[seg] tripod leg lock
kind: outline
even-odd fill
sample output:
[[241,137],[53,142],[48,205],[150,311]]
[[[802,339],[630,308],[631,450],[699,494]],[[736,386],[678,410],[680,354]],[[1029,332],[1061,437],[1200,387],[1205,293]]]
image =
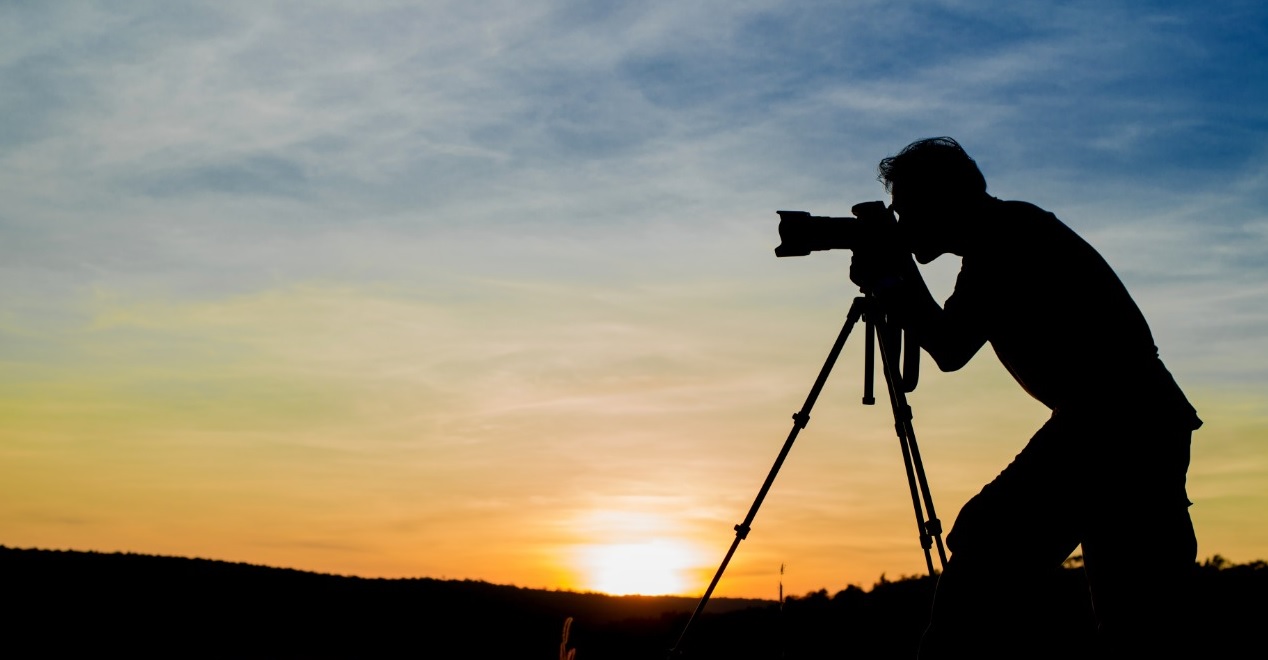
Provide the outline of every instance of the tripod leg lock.
[[895,414],[896,419],[900,420],[898,424],[909,423],[914,419],[914,414],[912,408],[908,405],[903,405],[896,407]]
[[800,411],[793,414],[792,418],[799,429],[804,429],[808,424],[810,418],[808,413],[804,411]]

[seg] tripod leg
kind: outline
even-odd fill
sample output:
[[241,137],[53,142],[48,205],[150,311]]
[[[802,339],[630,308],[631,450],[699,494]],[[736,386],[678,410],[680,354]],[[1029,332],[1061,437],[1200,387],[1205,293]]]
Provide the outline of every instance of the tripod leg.
[[851,331],[861,316],[864,298],[856,298],[850,309],[843,327],[830,351],[828,356],[800,411],[793,414],[794,424],[755,499],[745,519],[734,527],[736,534],[730,547],[702,598],[684,628],[678,641],[670,652],[670,658],[678,655],[691,625],[702,612],[741,541],[745,539],[751,530],[751,525],[761,505],[789,452],[800,430],[808,424],[810,413]]
[[921,541],[930,575],[936,574],[930,551],[935,541],[941,566],[945,568],[947,558],[942,536],[941,522],[936,515],[927,478],[919,452],[912,423],[912,413],[905,396],[906,388],[897,368],[898,356],[895,351],[900,344],[898,331],[886,324],[882,314],[874,313],[867,317],[869,324],[876,325],[876,334],[881,355],[881,361],[895,418],[895,431],[900,442]]

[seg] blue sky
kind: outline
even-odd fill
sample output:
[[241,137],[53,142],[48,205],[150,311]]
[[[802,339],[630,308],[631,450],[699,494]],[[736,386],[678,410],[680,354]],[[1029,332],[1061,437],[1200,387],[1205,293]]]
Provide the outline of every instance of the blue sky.
[[[450,575],[538,585],[583,582],[548,557],[581,542],[562,532],[613,534],[590,511],[621,511],[622,524],[690,510],[685,519],[649,524],[643,534],[701,540],[724,543],[768,466],[855,292],[845,277],[849,255],[774,259],[776,208],[844,215],[854,202],[883,198],[874,165],[918,137],[954,135],[979,162],[995,195],[1039,203],[1087,237],[1116,267],[1150,320],[1163,357],[1207,420],[1194,445],[1195,517],[1214,551],[1245,561],[1268,553],[1265,519],[1268,339],[1268,10],[1259,2],[1103,2],[711,2],[7,3],[0,15],[0,405],[22,420],[0,434],[9,470],[30,480],[10,487],[3,544],[196,554],[348,572]],[[794,450],[791,484],[772,495],[774,533],[790,545],[753,549],[752,576],[788,560],[810,589],[921,567],[906,530],[883,527],[890,509],[868,510],[863,464],[902,487],[889,444]],[[1017,451],[1044,414],[1009,383],[986,352],[963,374],[931,375],[913,403],[926,415],[935,493],[942,468],[946,518]],[[471,552],[527,518],[518,541],[537,562]],[[948,293],[957,265],[946,257],[925,270],[936,291]],[[808,430],[832,437],[854,428],[848,417]],[[837,397],[853,415],[854,374]],[[863,436],[886,442],[884,414]],[[840,529],[868,528],[865,540],[842,541]]]

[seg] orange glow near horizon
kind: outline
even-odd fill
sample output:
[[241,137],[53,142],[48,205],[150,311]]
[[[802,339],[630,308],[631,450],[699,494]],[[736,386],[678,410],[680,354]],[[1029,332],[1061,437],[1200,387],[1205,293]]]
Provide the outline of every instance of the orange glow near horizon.
[[[554,314],[603,297],[586,286],[506,299],[550,302],[551,316],[515,307],[516,327],[483,334],[487,319],[385,290],[319,285],[297,285],[210,300],[167,300],[103,290],[69,313],[84,324],[59,332],[0,318],[0,336],[58,339],[0,371],[0,518],[4,546],[198,557],[364,577],[470,579],[531,587],[700,597],[787,428],[787,412],[801,400],[808,371],[818,367],[829,317],[791,320],[763,312],[715,319],[670,296],[664,330],[595,322],[558,326]],[[814,414],[816,419],[783,468],[757,524],[719,585],[719,597],[774,598],[778,584],[791,594],[872,584],[878,576],[922,573],[888,410],[860,411],[856,406],[861,347],[852,343]],[[956,374],[926,373],[912,400],[935,501],[948,529],[961,505],[999,472],[1047,416],[994,360],[979,358]],[[1262,557],[1267,546],[1262,439],[1268,432],[1264,398],[1256,392],[1194,388],[1193,399],[1207,423],[1194,437],[1189,489],[1203,558],[1217,553],[1239,563]],[[800,353],[749,353],[758,344]],[[638,305],[659,309],[663,301],[654,295]],[[782,577],[776,571],[785,561],[797,569]]]

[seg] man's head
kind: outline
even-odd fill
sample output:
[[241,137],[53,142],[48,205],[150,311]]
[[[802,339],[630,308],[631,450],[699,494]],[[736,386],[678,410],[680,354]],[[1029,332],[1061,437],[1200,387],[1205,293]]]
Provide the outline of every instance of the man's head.
[[879,179],[891,195],[893,208],[911,250],[919,263],[928,263],[945,252],[961,253],[965,215],[987,198],[985,179],[974,161],[954,139],[947,137],[935,137],[913,142],[896,155],[884,158],[879,165]]

